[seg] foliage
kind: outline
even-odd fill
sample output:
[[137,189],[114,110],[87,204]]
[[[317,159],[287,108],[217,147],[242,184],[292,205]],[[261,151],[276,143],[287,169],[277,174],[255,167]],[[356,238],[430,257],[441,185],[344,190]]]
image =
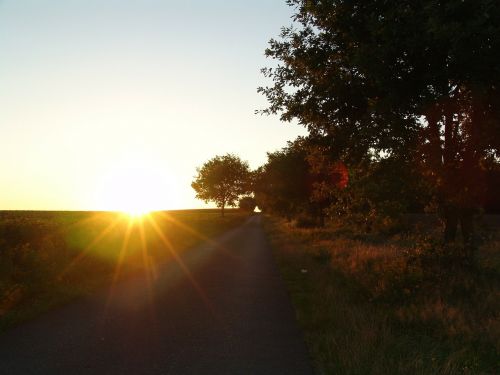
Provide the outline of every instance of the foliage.
[[265,55],[278,61],[278,67],[263,70],[265,75],[273,80],[274,86],[258,88],[267,98],[270,105],[263,113],[280,113],[283,121],[295,120],[307,127],[313,137],[325,137],[333,160],[342,160],[354,166],[380,152],[399,160],[408,155],[430,183],[448,228],[448,239],[453,239],[458,216],[463,217],[462,224],[464,228],[483,191],[481,181],[485,162],[500,152],[500,103],[498,89],[500,85],[500,3],[491,0],[471,1],[408,1],[389,2],[380,0],[364,1],[325,1],[287,0],[288,4],[296,8],[295,25],[283,29],[279,40],[272,39]]
[[234,207],[237,203],[240,196],[250,192],[250,178],[251,176],[248,163],[243,161],[237,156],[231,154],[227,154],[222,156],[216,156],[203,164],[203,166],[197,169],[197,175],[191,185],[196,192],[196,197],[206,202],[213,201],[221,210],[223,216],[226,205]]
[[329,212],[332,218],[351,225],[353,224],[367,232],[373,231],[378,232],[396,232],[402,230],[402,216],[409,212],[422,212],[424,205],[430,194],[428,187],[415,171],[412,164],[391,158],[361,163],[354,168],[350,169],[349,185],[344,189],[335,189],[331,192],[332,198],[332,203],[329,208]]
[[295,215],[307,209],[309,202],[311,187],[311,177],[308,164],[306,160],[306,153],[299,143],[290,143],[282,150],[266,154],[268,159],[266,164],[258,169],[255,174],[254,191],[258,206],[262,211],[277,214],[291,219]]
[[310,137],[298,137],[294,142],[288,142],[287,146],[280,150],[267,153],[268,159],[266,163],[254,172],[254,178],[253,189],[259,208],[269,213],[273,213],[291,220],[301,215],[301,221],[315,222],[315,225],[322,225],[324,220],[324,209],[329,203],[328,199],[322,199],[317,197],[316,193],[318,185],[325,180],[331,181],[331,174],[315,169],[311,163],[310,153],[313,148]]
[[389,232],[401,229],[400,219],[402,214],[409,211],[422,211],[429,194],[429,188],[419,176],[412,163],[406,160],[398,160],[394,158],[372,158],[348,169],[343,163],[332,159],[327,147],[320,141],[311,137],[300,137],[282,150],[268,154],[268,162],[257,171],[254,188],[257,199],[265,211],[291,219],[296,218],[295,223],[300,226],[323,225],[322,218],[326,216],[332,219],[355,225],[368,231],[372,230]]
[[240,199],[238,205],[240,209],[246,212],[250,213],[254,212],[255,208],[257,207],[257,203],[254,197],[249,196],[245,196]]

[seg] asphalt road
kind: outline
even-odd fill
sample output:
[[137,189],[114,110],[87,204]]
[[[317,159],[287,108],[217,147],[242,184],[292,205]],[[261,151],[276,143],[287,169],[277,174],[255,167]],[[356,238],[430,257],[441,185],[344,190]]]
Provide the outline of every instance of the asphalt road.
[[205,244],[185,252],[182,257],[186,270],[173,261],[159,267],[156,279],[141,276],[117,284],[110,297],[109,289],[101,291],[94,296],[49,313],[33,321],[11,330],[0,336],[0,374],[231,374],[312,374],[306,349],[295,321],[290,301],[273,260],[258,216],[254,216],[242,226],[218,238],[215,244]]

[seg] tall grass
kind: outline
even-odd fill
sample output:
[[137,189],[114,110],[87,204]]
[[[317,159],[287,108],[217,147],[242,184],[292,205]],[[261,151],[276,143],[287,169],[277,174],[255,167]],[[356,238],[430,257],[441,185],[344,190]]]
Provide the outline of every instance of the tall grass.
[[437,260],[448,259],[442,254],[436,254],[441,248],[431,240],[425,240],[413,234],[389,237],[363,236],[338,228],[312,229],[300,229],[280,221],[267,218],[266,224],[278,263],[295,305],[298,319],[303,328],[318,374],[500,374],[500,269],[498,259],[500,240],[498,233],[487,241],[478,254],[478,264],[466,267],[460,264],[436,264]]
[[112,280],[139,272],[149,272],[154,265],[168,260],[172,255],[172,251],[178,253],[191,246],[241,223],[246,216],[234,211],[222,218],[216,210],[187,210],[154,213],[142,219],[133,219],[121,213],[103,212],[0,212],[0,331],[76,297],[91,293],[98,287]]

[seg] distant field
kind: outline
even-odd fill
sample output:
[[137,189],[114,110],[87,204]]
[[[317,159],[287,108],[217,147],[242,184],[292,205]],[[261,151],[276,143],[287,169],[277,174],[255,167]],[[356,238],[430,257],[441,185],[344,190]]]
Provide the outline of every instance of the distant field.
[[133,218],[125,214],[112,212],[0,211],[0,332],[11,326],[76,297],[88,294],[101,285],[137,272],[151,272],[155,264],[168,260],[172,255],[239,224],[247,217],[236,210],[227,210],[223,219],[218,210],[178,210],[153,213],[143,218]]
[[500,217],[489,216],[482,219],[479,229],[482,243],[477,255],[477,265],[462,268],[444,254],[439,255],[427,228],[433,225],[424,217],[414,217],[415,227],[408,232],[392,236],[369,235],[352,232],[347,228],[333,226],[319,229],[302,229],[280,220],[267,218],[265,222],[279,267],[293,300],[297,315],[318,373],[325,374],[500,374]]

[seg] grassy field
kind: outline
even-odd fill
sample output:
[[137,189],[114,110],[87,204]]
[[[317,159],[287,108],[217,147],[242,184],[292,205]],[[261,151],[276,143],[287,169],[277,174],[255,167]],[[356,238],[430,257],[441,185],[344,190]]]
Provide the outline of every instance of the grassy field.
[[391,236],[366,235],[354,233],[341,227],[329,227],[322,229],[300,229],[277,219],[266,218],[266,225],[279,267],[292,297],[299,322],[303,329],[317,372],[325,374],[500,374],[500,229],[494,225],[482,230],[483,243],[477,255],[477,265],[467,266],[454,264],[433,239],[417,233],[414,227],[410,233]]
[[243,214],[229,210],[223,219],[217,210],[182,210],[178,211],[157,212],[143,218],[132,218],[122,213],[102,212],[60,212],[0,211],[0,332],[10,327],[79,296],[86,295],[108,282],[139,272],[150,272],[154,264],[168,260],[172,255],[239,224],[247,217]]

